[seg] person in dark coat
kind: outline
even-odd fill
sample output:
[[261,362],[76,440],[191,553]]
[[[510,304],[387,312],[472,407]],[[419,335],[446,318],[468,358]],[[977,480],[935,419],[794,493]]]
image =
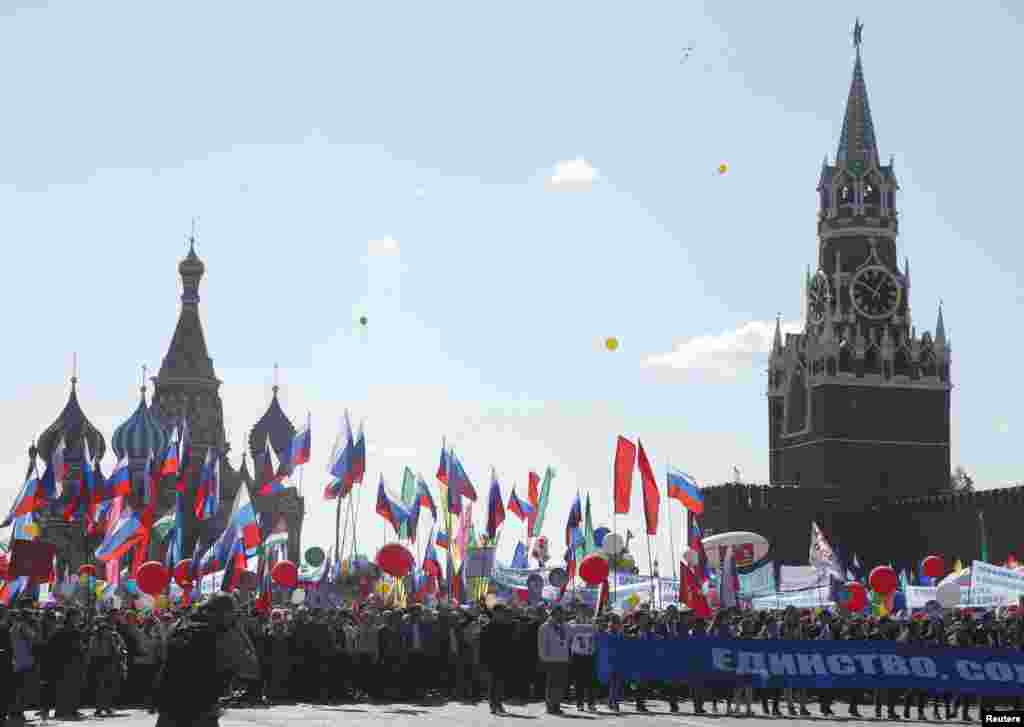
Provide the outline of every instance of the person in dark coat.
[[7,718],[12,700],[14,676],[13,671],[13,654],[9,623],[9,611],[5,605],[0,604],[0,723]]
[[502,604],[496,604],[492,611],[493,619],[483,627],[480,637],[480,662],[490,673],[488,697],[492,714],[505,714],[506,710],[502,703],[506,683],[513,673],[515,664],[509,657],[515,644],[517,628],[511,619],[508,609]]

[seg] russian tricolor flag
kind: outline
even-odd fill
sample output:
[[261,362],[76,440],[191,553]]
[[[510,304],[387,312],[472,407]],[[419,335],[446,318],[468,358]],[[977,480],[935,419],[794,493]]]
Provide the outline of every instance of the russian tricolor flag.
[[445,485],[448,485],[448,475],[449,469],[448,454],[445,441],[443,438],[439,466],[436,474],[436,478]]
[[410,513],[400,504],[398,499],[390,496],[386,491],[383,476],[381,474],[379,482],[378,495],[376,507],[376,512],[393,526],[397,535],[400,531],[400,527],[402,523],[407,522],[410,518]]
[[259,496],[267,496],[282,493],[285,489],[285,485],[283,481],[283,476],[279,471],[281,465],[275,466],[273,459],[273,452],[268,437],[262,457],[263,462],[261,466],[260,485],[258,492]]
[[490,539],[496,538],[498,529],[505,520],[505,511],[502,499],[499,483],[494,469],[492,467],[492,474],[488,505],[487,534]]
[[200,480],[196,495],[195,506],[195,515],[198,520],[209,520],[215,516],[220,506],[220,460],[212,446],[207,452],[206,458],[200,473]]
[[474,502],[477,502],[477,494],[461,462],[452,449],[449,455],[450,460],[449,479],[449,488],[454,489],[462,496]]
[[108,561],[121,558],[139,542],[145,534],[139,515],[126,505],[118,521],[108,533],[95,553],[97,560]]
[[191,471],[192,459],[192,443],[190,431],[188,427],[187,419],[184,419],[182,425],[181,443],[179,447],[180,459],[178,466],[179,471],[176,486],[176,491],[182,494],[187,494]]
[[110,498],[121,496],[127,496],[131,495],[131,486],[130,461],[127,455],[119,461],[108,481],[107,493]]
[[43,505],[45,501],[38,478],[34,476],[26,480],[14,503],[10,512],[4,521],[0,524],[0,528],[8,527],[18,518],[30,514]]
[[428,541],[426,546],[422,568],[423,572],[430,576],[440,578],[442,573],[441,568],[441,564],[438,558],[434,545],[434,539],[432,536]]
[[176,476],[178,471],[179,459],[179,438],[177,426],[172,433],[170,441],[164,453],[162,463],[159,470],[159,476]]
[[437,516],[437,512],[435,503],[430,492],[427,484],[421,475],[418,475],[417,488],[417,493],[418,501],[420,506],[429,508],[433,518],[436,522]]
[[678,501],[688,510],[698,515],[704,514],[704,503],[703,496],[695,479],[686,473],[670,468],[667,475],[667,497]]
[[311,455],[311,415],[308,413],[306,423],[304,428],[296,434],[291,443],[290,452],[290,467],[293,468],[308,463]]
[[439,530],[434,541],[437,546],[447,551],[450,549],[450,534],[445,530]]
[[361,422],[358,436],[355,442],[351,464],[352,482],[361,484],[365,475],[366,467],[366,446],[364,430],[364,426]]
[[257,553],[262,539],[255,509],[250,500],[247,487],[241,485],[238,489],[228,522],[228,530],[232,532],[232,535],[242,541],[246,558],[254,557]]
[[355,456],[355,443],[351,427],[348,411],[345,411],[345,444],[340,447],[336,444],[329,473],[332,475],[332,479],[325,488],[324,495],[325,499],[333,499],[347,496],[351,489],[354,482],[353,473],[353,463]]
[[569,513],[566,526],[566,545],[571,546],[573,542],[572,537],[573,531],[579,528],[582,521],[582,506],[579,491],[574,500]]
[[508,504],[507,509],[518,517],[521,521],[526,522],[535,512],[535,508],[527,502],[519,499],[515,491],[515,487],[513,487]]

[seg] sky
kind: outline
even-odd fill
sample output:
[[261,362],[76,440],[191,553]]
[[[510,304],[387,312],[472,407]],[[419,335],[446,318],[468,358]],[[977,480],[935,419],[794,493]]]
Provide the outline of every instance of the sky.
[[[506,498],[513,485],[523,494],[529,469],[557,471],[545,532],[561,554],[566,514],[576,491],[591,495],[596,525],[610,525],[612,455],[617,434],[641,440],[660,479],[670,463],[709,485],[729,480],[736,466],[745,481],[767,482],[766,361],[776,314],[790,331],[801,326],[804,272],[816,260],[816,185],[823,156],[834,160],[852,69],[854,12],[863,20],[863,65],[882,158],[893,156],[900,185],[900,254],[909,256],[915,285],[911,304],[918,331],[933,328],[940,300],[953,349],[952,458],[986,488],[1021,481],[1021,458],[1011,439],[1024,428],[1024,394],[1013,377],[1024,343],[1007,332],[1022,313],[1024,257],[1009,228],[1024,151],[1015,141],[1022,112],[1017,69],[1024,66],[1022,11],[1009,1],[943,7],[868,1],[856,4],[651,3],[274,3],[8,2],[0,10],[0,64],[6,113],[0,116],[0,208],[7,275],[0,291],[7,345],[0,388],[0,502],[12,501],[24,477],[27,447],[63,408],[77,352],[80,403],[108,438],[137,405],[142,365],[158,370],[179,314],[178,266],[194,216],[207,273],[201,289],[204,330],[218,376],[235,466],[247,433],[268,405],[277,363],[283,408],[297,425],[312,415],[314,457],[300,477],[309,512],[303,543],[333,543],[334,507],[320,499],[328,457],[345,408],[366,425],[370,462],[358,526],[361,551],[381,545],[386,527],[372,509],[379,475],[396,491],[405,465],[432,479],[443,436],[454,445],[483,497],[494,466]],[[619,517],[616,528],[642,534],[638,475],[631,517]],[[669,529],[663,526],[651,554],[670,562]],[[523,532],[515,521],[506,526],[502,557]],[[660,514],[678,533],[682,512],[675,503]]]

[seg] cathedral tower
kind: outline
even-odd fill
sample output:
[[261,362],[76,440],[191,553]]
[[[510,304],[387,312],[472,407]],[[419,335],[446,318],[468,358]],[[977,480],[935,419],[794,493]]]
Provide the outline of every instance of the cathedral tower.
[[816,271],[807,275],[804,331],[783,337],[777,326],[769,367],[770,475],[772,483],[841,488],[844,498],[872,500],[925,493],[947,486],[950,473],[950,343],[946,336],[940,307],[934,335],[917,333],[911,319],[909,262],[899,265],[897,243],[899,224],[895,193],[899,188],[892,163],[881,165],[862,67],[860,44],[861,24],[853,31],[856,55],[844,121],[834,164],[823,162],[818,184],[818,250]]

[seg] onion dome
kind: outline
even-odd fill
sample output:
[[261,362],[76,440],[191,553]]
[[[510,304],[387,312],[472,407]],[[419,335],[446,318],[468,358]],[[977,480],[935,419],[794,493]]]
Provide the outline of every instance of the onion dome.
[[281,408],[277,395],[278,387],[274,385],[272,400],[267,410],[251,430],[249,438],[250,451],[255,462],[263,454],[265,442],[269,439],[271,445],[279,461],[283,461],[288,455],[291,446],[291,442],[296,433],[296,429]]
[[137,408],[133,415],[116,429],[111,442],[114,452],[118,458],[144,459],[152,452],[159,454],[168,446],[169,434],[162,424],[151,412],[146,401],[144,386],[141,391],[141,399]]
[[36,446],[39,456],[48,463],[54,450],[63,437],[66,446],[65,459],[72,460],[80,458],[82,454],[81,449],[83,438],[87,439],[91,456],[96,459],[101,459],[106,451],[106,441],[102,434],[88,421],[79,404],[76,391],[77,377],[72,377],[71,382],[72,386],[69,400],[58,418],[39,436]]

